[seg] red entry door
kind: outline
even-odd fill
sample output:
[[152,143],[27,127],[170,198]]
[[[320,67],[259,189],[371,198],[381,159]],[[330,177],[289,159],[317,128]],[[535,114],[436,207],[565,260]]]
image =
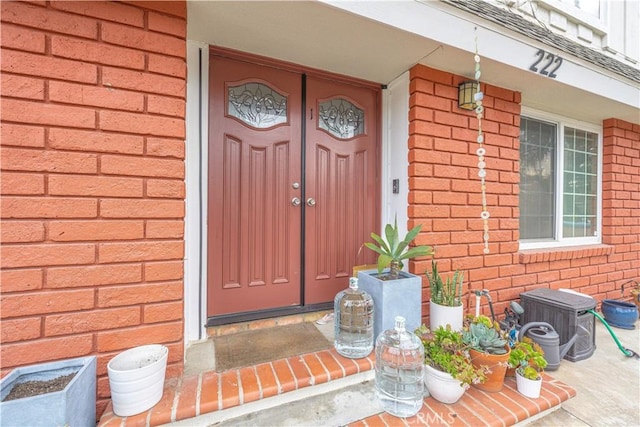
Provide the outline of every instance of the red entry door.
[[305,78],[301,73],[213,55],[210,60],[208,215],[208,289],[208,317],[222,316],[290,307],[299,307],[332,301],[338,291],[347,287],[352,265],[372,261],[373,255],[364,251],[356,261],[358,250],[378,224],[377,171],[377,91],[315,78]]
[[331,301],[339,291],[346,288],[354,265],[374,262],[374,254],[364,247],[358,256],[362,244],[371,240],[370,233],[378,230],[378,205],[377,115],[378,91],[371,89],[311,77],[307,79],[305,190],[306,203],[305,252],[305,302],[309,304]]

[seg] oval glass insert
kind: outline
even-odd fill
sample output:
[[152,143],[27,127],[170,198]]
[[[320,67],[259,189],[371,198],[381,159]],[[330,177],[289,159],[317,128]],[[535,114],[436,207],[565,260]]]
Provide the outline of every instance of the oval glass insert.
[[341,139],[348,139],[364,133],[365,124],[364,111],[345,99],[339,98],[335,98],[319,103],[318,124],[319,128],[325,130],[335,137]]
[[251,82],[235,86],[228,86],[228,93],[227,114],[237,118],[242,121],[251,126],[262,129],[271,127],[283,123],[287,123],[287,97],[281,94],[262,83]]

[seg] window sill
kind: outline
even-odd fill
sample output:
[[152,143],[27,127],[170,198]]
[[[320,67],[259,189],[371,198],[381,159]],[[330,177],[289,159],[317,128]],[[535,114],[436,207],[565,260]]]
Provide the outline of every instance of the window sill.
[[537,249],[523,250],[519,251],[519,262],[522,264],[529,264],[541,262],[576,259],[597,256],[609,255],[613,253],[614,247],[610,245],[600,244],[596,245],[590,245],[548,249]]

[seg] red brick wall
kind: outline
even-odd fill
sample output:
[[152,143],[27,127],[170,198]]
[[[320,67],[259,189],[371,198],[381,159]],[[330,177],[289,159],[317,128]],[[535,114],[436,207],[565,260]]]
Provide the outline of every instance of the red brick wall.
[[98,355],[98,408],[100,414],[109,395],[106,363],[121,350],[149,343],[164,343],[170,348],[168,376],[181,372],[183,355],[183,252],[186,43],[186,2],[8,2],[2,1],[2,11],[2,132],[2,201],[1,260],[2,376],[15,366],[86,355]]
[[[619,286],[613,286],[612,283],[623,283],[631,279],[640,280],[640,126],[616,119],[608,119],[603,122],[603,167],[604,171],[603,182],[603,243],[615,246],[615,253],[606,261],[612,264],[600,266],[599,274],[606,277],[606,281],[598,286],[598,293],[607,298],[620,298]],[[630,295],[625,290],[625,296]]]
[[[419,65],[411,69],[410,98],[409,209],[410,227],[421,222],[424,228],[416,243],[432,245],[436,248],[435,258],[443,272],[459,269],[465,271],[465,285],[471,290],[488,289],[491,293],[495,312],[500,318],[509,301],[519,299],[519,294],[537,287],[568,288],[591,295],[599,300],[609,297],[619,298],[621,284],[640,275],[640,127],[618,120],[608,120],[604,122],[603,231],[603,244],[568,249],[519,251],[519,154],[520,94],[506,89],[483,84],[485,115],[482,123],[485,140],[487,171],[487,202],[490,213],[490,254],[483,256],[480,183],[477,173],[477,120],[474,113],[457,108],[457,86],[465,78]],[[429,284],[423,279],[423,318],[428,323]],[[421,274],[431,267],[431,261],[426,259],[412,263],[412,271]],[[466,307],[472,313],[475,307],[475,297],[469,292]],[[487,302],[483,299],[483,312],[488,313]]]

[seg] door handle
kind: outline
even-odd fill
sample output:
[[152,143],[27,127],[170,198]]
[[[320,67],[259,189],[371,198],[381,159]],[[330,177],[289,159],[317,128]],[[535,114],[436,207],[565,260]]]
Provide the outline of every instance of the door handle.
[[295,198],[292,198],[291,203],[293,206],[297,206],[296,207],[301,205],[301,201],[298,197],[294,197]]
[[307,205],[311,207],[315,206],[316,204],[316,202],[314,198],[308,198],[307,201]]

